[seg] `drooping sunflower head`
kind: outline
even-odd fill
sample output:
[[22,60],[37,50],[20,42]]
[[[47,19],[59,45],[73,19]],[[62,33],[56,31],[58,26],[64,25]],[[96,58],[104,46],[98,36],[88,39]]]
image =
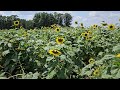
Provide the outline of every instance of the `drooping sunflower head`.
[[107,26],[109,24],[105,23],[102,23],[102,26]]
[[88,64],[92,64],[96,61],[92,58],[90,58],[88,62],[90,63]]
[[83,27],[83,23],[79,24]]
[[14,26],[18,26],[19,25],[19,21],[17,20],[18,21],[14,21]]
[[115,56],[116,57],[120,58],[120,53]]
[[115,25],[111,24],[109,25],[108,26],[109,31],[110,30],[114,30],[115,29]]
[[49,53],[54,56],[58,56],[61,55],[61,52],[57,50],[49,50]]
[[54,31],[59,32],[60,30],[60,28],[58,27],[54,29],[56,30]]
[[75,24],[78,24],[77,20],[76,22],[75,20]]
[[64,38],[58,37],[56,39],[57,44],[63,44],[64,40]]

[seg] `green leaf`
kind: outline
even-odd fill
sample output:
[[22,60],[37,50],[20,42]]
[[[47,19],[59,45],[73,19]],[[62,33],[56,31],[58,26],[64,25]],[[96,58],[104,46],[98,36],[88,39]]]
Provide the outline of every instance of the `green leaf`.
[[7,51],[2,52],[2,56],[5,56],[9,53],[11,52],[9,50],[5,50]]
[[5,77],[0,77],[0,79],[8,79]]
[[35,74],[34,72],[32,79],[38,79],[39,75],[39,73],[37,71]]
[[66,77],[65,68],[61,68],[63,69],[59,70],[58,74],[57,72],[57,77],[60,79],[66,79]]
[[118,69],[119,68],[112,70],[111,71],[112,76],[113,74],[117,73]]
[[47,57],[46,61],[50,61],[55,58],[53,57]]
[[65,60],[66,58],[66,56],[65,55],[61,55],[60,58],[61,60]]
[[40,61],[36,60],[35,61],[37,64],[37,66],[41,66],[41,65]]
[[[4,64],[4,66],[6,66],[10,63],[10,60],[6,60]],[[8,67],[4,67],[6,68]]]
[[5,72],[4,72],[0,74],[0,77],[3,77],[5,74]]
[[44,50],[48,51],[50,48],[51,47],[48,46],[44,47]]
[[68,51],[67,54],[71,55],[69,56],[74,56],[76,54],[72,51]]
[[98,56],[102,56],[104,53],[105,52],[100,52],[99,51]]
[[115,77],[116,79],[120,79],[120,70],[119,68],[118,72]]
[[115,55],[106,55],[100,60],[107,60],[111,59],[115,57]]
[[90,71],[86,71],[85,74],[86,75],[90,76],[91,75],[93,71],[91,69]]
[[120,45],[119,44],[116,46],[114,46],[112,51],[117,52],[115,51],[120,51]]
[[55,75],[57,73],[56,70],[52,70],[46,77],[46,79],[52,79]]
[[113,77],[110,75],[104,74],[106,75],[102,75],[101,78],[105,79],[109,79]]
[[10,43],[8,43],[8,47],[12,47],[12,44]]

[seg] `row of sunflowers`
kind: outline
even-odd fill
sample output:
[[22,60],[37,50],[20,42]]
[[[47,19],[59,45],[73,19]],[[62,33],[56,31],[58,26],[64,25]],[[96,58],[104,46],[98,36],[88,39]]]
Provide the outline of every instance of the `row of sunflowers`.
[[[108,79],[119,78],[120,76],[120,44],[120,31],[119,26],[112,24],[109,25],[105,23],[101,25],[96,25],[96,24],[90,27],[85,27],[82,22],[79,27],[61,27],[55,24],[50,27],[43,27],[40,29],[36,29],[26,30],[23,28],[19,28],[19,30],[12,29],[10,30],[1,30],[0,37],[0,78],[4,78],[8,79],[12,78],[23,79],[99,79],[104,78]],[[18,22],[16,26],[20,23]],[[78,24],[77,22],[74,23]]]

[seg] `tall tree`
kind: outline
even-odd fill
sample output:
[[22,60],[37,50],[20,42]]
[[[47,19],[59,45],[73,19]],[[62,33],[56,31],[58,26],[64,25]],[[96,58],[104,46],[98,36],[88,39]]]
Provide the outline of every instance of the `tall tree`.
[[66,13],[64,15],[64,22],[65,26],[69,26],[68,27],[71,25],[72,17],[70,14]]

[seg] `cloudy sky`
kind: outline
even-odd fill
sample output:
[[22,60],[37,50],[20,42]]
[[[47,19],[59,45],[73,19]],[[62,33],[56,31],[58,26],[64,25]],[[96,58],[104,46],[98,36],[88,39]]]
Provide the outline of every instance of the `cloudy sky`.
[[73,26],[75,26],[74,22],[77,21],[79,22],[77,23],[84,23],[85,26],[88,26],[94,24],[99,24],[102,22],[100,21],[105,21],[109,24],[113,23],[114,24],[119,22],[120,15],[120,11],[0,11],[0,14],[4,16],[4,15],[7,16],[13,15],[17,15],[20,17],[18,18],[24,19],[31,20],[33,17],[35,13],[41,12],[54,13],[52,12],[65,13],[69,13],[73,16],[72,25]]

